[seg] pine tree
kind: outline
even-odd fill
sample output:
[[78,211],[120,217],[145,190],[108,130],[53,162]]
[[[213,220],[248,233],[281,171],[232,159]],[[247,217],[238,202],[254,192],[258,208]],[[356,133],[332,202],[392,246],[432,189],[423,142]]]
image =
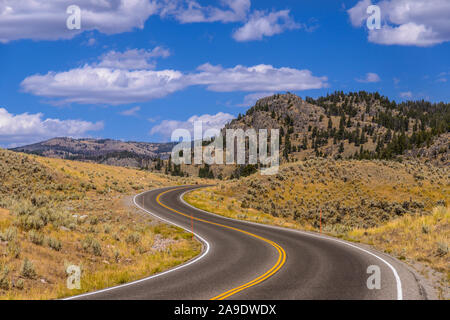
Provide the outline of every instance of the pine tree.
[[359,146],[360,144],[360,133],[359,133],[360,131],[358,127],[355,132],[354,137],[355,146]]
[[366,137],[364,131],[362,131],[361,134],[360,140],[360,144],[365,144],[367,142]]
[[161,169],[161,159],[159,158],[157,158],[155,169],[158,171],[162,170]]
[[289,153],[291,153],[291,149],[290,136],[288,135],[286,135],[285,139],[284,152],[284,156],[286,159],[286,160],[290,159],[288,157]]
[[351,117],[350,115],[348,118],[347,124],[347,128],[350,128],[352,126]]
[[392,138],[392,134],[391,129],[388,129],[388,130],[384,138],[384,142],[387,143],[389,143],[390,142]]
[[341,153],[345,152],[344,151],[344,144],[342,141],[341,144],[340,144],[338,152]]
[[304,150],[307,150],[308,148],[308,139],[306,135],[305,135],[303,139],[303,144],[302,146]]
[[343,115],[340,120],[338,135],[338,140],[342,140],[344,136],[345,130],[345,116]]

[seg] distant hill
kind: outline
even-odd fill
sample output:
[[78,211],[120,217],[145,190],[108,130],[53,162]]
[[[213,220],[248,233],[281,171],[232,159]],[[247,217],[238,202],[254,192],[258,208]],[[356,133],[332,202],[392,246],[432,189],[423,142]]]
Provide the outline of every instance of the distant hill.
[[150,166],[157,158],[164,159],[168,158],[173,147],[173,143],[156,143],[134,142],[126,142],[108,139],[83,139],[61,138],[56,138],[38,143],[11,149],[13,151],[39,155],[47,157],[90,162],[120,166],[129,167],[145,168]]
[[412,101],[397,103],[379,94],[361,91],[348,93],[338,92],[316,99],[309,98],[303,99],[293,94],[278,94],[261,99],[243,115],[229,123],[226,128],[280,129],[280,144],[283,161],[293,161],[313,157],[330,157],[336,159],[393,159],[400,155],[423,158],[437,164],[444,165],[449,163],[450,103],[432,103],[424,101]]

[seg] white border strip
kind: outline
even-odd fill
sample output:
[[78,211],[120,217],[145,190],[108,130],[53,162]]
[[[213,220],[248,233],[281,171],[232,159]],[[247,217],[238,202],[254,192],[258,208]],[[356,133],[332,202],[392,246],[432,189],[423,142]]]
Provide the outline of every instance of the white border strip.
[[184,200],[184,195],[197,189],[185,191],[179,197],[182,203],[192,208],[202,212],[208,214],[219,217],[224,219],[237,221],[259,226],[263,226],[269,228],[280,230],[295,232],[305,235],[336,242],[350,246],[366,253],[380,260],[390,268],[394,275],[396,281],[397,293],[397,300],[403,300],[402,284],[399,276],[396,270],[392,265],[382,258],[375,254],[365,249],[359,247],[355,245],[342,240],[326,236],[319,235],[299,230],[269,225],[255,222],[236,219],[231,218],[223,216],[210,212],[197,208],[190,204]]
[[[194,232],[194,235],[204,243],[206,247],[202,255],[186,263],[172,269],[157,274],[152,276],[131,282],[124,284],[100,290],[79,295],[66,298],[61,300],[72,300],[97,294],[114,290],[121,288],[130,286],[147,281],[151,279],[159,277],[167,274],[181,269],[193,264],[204,258],[208,254],[210,250],[210,246],[209,242],[199,235]],[[192,234],[192,231],[168,220],[163,218],[139,205],[136,201],[137,197],[153,191],[166,189],[165,187],[160,189],[155,189],[138,194],[133,199],[134,204],[140,209],[157,218],[169,224],[173,225],[182,229]]]

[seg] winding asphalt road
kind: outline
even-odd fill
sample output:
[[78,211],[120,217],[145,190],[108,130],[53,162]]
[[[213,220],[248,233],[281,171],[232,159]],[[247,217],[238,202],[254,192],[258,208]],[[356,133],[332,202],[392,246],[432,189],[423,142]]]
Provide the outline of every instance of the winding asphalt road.
[[[185,186],[148,191],[135,197],[135,204],[148,213],[156,216],[163,220],[190,230],[193,223],[195,236],[204,244],[203,254],[192,261],[167,272],[131,283],[75,297],[72,299],[151,299],[178,300],[217,299],[249,299],[253,300],[306,299],[424,299],[423,292],[412,273],[401,263],[387,255],[359,245],[316,234],[234,220],[222,217],[193,208],[182,200],[183,194],[199,186]],[[369,266],[379,266],[381,281],[381,289],[368,289],[367,281],[370,276],[367,272]]]

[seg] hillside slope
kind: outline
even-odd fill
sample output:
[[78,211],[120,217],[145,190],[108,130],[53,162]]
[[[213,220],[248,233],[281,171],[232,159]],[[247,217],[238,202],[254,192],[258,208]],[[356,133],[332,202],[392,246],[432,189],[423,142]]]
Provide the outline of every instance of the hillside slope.
[[[339,92],[316,99],[309,98],[303,99],[293,94],[279,94],[261,99],[243,115],[232,121],[226,128],[259,129],[280,129],[280,140],[284,161],[302,160],[312,156],[330,157],[335,159],[344,158],[369,159],[391,159],[403,154],[407,151],[430,146],[437,137],[447,134],[446,139],[439,143],[440,158],[429,156],[427,159],[443,165],[448,165],[450,150],[448,136],[450,129],[450,104],[442,103],[433,104],[425,101],[406,102],[398,104],[379,94],[362,91],[345,93]],[[409,156],[415,156],[419,152],[410,152]]]
[[402,163],[391,161],[373,161],[312,159],[282,165],[278,174],[271,176],[252,175],[243,179],[224,182],[213,188],[218,195],[233,197],[243,209],[250,208],[275,217],[288,217],[315,228],[319,227],[319,210],[323,210],[322,223],[324,228],[333,231],[343,231],[356,227],[364,228],[373,227],[397,217],[407,214],[425,214],[437,205],[445,205],[449,200],[448,196],[450,191],[448,167],[436,167],[430,164],[423,164],[417,161],[406,161]]
[[[161,224],[144,215],[131,204],[132,195],[153,188],[179,184],[196,183],[192,180],[183,180],[131,169],[20,154],[0,149],[0,299],[38,299],[59,298],[135,280],[189,260],[200,252],[201,244],[191,240],[191,236],[180,229]],[[81,266],[81,290],[69,290],[66,286],[67,275],[66,270],[69,265]]]
[[129,167],[142,168],[151,166],[153,160],[157,158],[166,159],[168,158],[173,147],[173,143],[155,143],[133,142],[126,142],[108,139],[83,139],[61,138],[55,138],[43,142],[11,149],[15,151],[55,158],[83,161]]
[[438,167],[431,164],[416,161],[352,160],[311,159],[282,165],[278,174],[274,176],[263,176],[256,174],[237,180],[223,182],[216,186],[192,192],[186,196],[186,200],[193,205],[207,211],[239,219],[318,232],[322,229],[324,233],[354,241],[365,242],[412,264],[419,263],[433,269],[429,276],[426,268],[419,265],[418,269],[429,277],[435,272],[440,273],[436,282],[441,297],[450,297],[448,282],[450,274],[450,257],[448,253],[450,234],[449,196],[450,190],[449,167]]

